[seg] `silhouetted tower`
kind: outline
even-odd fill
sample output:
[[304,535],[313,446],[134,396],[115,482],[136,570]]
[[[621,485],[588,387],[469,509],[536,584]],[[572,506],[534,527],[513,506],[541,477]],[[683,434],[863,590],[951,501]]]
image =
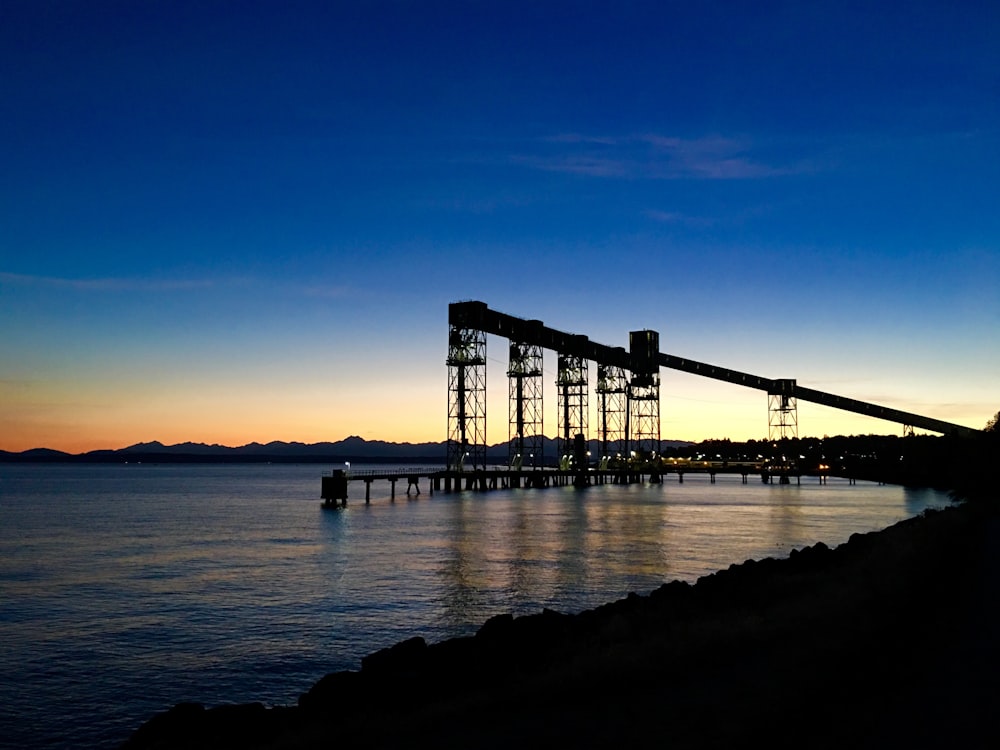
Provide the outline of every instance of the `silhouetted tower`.
[[449,393],[447,461],[449,470],[485,469],[486,437],[486,333],[476,325],[474,304],[486,308],[482,303],[456,303],[449,306],[448,389]]
[[794,394],[796,386],[796,379],[779,379],[773,381],[773,386],[768,389],[769,422],[769,440],[778,440],[784,438],[797,438],[798,431],[797,416],[797,400]]
[[659,341],[658,332],[647,330],[630,332],[630,345],[631,377],[628,390],[629,410],[629,421],[628,426],[630,449],[640,458],[648,458],[660,455]]
[[628,382],[625,370],[620,367],[598,363],[596,392],[598,396],[599,405],[598,420],[598,438],[600,445],[600,460],[603,466],[610,459],[627,456],[626,427],[628,408],[627,394]]
[[[567,457],[574,456],[574,442],[576,435],[583,435],[585,440],[588,432],[588,361],[583,355],[559,353],[558,358],[558,370],[557,377],[558,399],[557,405],[558,417],[558,453],[560,464]],[[586,345],[587,337],[577,335],[574,339],[574,349],[581,352]]]
[[540,345],[511,341],[509,347],[509,366],[508,370],[510,427],[509,432],[509,450],[508,465],[512,468],[519,469],[524,465],[532,466],[543,465],[543,351]]

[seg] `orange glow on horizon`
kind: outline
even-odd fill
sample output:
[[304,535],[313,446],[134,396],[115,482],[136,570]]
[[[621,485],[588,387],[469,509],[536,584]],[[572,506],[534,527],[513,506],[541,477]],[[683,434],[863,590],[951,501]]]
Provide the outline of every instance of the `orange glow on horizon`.
[[[366,440],[402,443],[441,443],[447,438],[445,420],[439,417],[424,423],[411,422],[405,423],[388,415],[337,421],[327,426],[304,421],[297,423],[275,418],[271,423],[263,415],[243,425],[235,421],[228,424],[207,426],[194,421],[148,422],[141,420],[118,419],[111,423],[87,425],[78,423],[13,424],[14,430],[3,437],[0,450],[16,452],[37,448],[47,448],[75,454],[108,449],[115,450],[139,443],[156,441],[168,445],[190,442],[238,447],[252,443],[293,442],[308,444],[339,441],[351,436],[358,436]],[[729,421],[716,415],[710,420],[705,416],[680,420],[676,415],[661,426],[661,439],[697,442],[711,439],[758,440],[767,438],[766,412],[753,420]],[[872,434],[902,434],[902,426],[880,420],[848,415],[803,420],[800,410],[800,436]],[[487,441],[491,445],[508,440],[505,415],[500,425],[489,430]],[[556,437],[554,426],[545,430],[548,437]]]
[[[44,447],[76,454],[95,450],[118,449],[139,443],[157,441],[166,445],[190,442],[236,447],[255,442],[334,443],[354,434],[370,441],[409,443],[441,442],[447,439],[447,394],[443,383],[433,377],[407,378],[405,374],[386,373],[379,382],[357,384],[311,382],[294,387],[276,388],[273,383],[189,383],[185,388],[159,384],[76,382],[65,381],[27,390],[0,384],[0,450],[15,452]],[[661,439],[693,441],[728,438],[737,441],[767,438],[767,400],[763,393],[724,384],[689,381],[664,384],[661,394]],[[799,402],[799,435],[804,436],[867,434],[903,434],[901,425]],[[505,378],[495,378],[487,396],[487,442],[492,445],[508,440],[508,401]],[[923,410],[930,416],[980,429],[992,411],[985,405],[966,405],[962,412],[945,413]],[[556,394],[545,392],[545,435],[556,437]],[[596,400],[590,399],[589,437],[596,438]],[[907,404],[887,404],[905,409]]]

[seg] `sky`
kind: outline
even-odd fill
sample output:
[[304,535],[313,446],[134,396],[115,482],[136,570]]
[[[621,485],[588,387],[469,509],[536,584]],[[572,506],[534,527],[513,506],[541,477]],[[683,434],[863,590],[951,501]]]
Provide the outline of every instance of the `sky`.
[[[0,450],[48,448],[77,452],[146,442],[322,442],[349,436],[420,443],[447,439],[447,304],[469,299],[613,346],[627,346],[629,330],[656,329],[667,353],[979,428],[1000,408],[1000,4],[993,2],[533,2],[368,0],[355,2],[4,0],[0,4]],[[660,437],[686,440],[767,438],[767,396],[761,392],[663,369]],[[900,425],[799,402],[799,435],[901,433]],[[508,439],[506,341],[488,338],[488,442]],[[545,354],[545,432],[556,434],[555,353]]]

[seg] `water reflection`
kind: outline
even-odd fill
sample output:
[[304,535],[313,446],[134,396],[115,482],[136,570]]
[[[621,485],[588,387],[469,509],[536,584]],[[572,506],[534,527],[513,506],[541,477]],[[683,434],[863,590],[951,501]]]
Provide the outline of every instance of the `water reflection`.
[[769,504],[768,513],[768,522],[766,534],[762,539],[757,540],[757,546],[771,546],[774,555],[786,555],[790,550],[800,546],[802,538],[802,524],[803,520],[801,492],[797,492],[788,486],[779,489],[789,490],[788,494],[775,496]]
[[606,486],[577,491],[567,488],[532,491],[513,491],[460,499],[450,506],[452,528],[445,533],[449,553],[446,571],[445,607],[450,623],[470,622],[470,611],[537,611],[542,605],[570,611],[591,606],[635,590],[642,594],[673,578],[691,581],[744,559],[787,555],[790,550],[823,541],[834,547],[854,533],[874,530],[943,502],[941,493],[861,485],[754,486],[721,479],[715,485]]

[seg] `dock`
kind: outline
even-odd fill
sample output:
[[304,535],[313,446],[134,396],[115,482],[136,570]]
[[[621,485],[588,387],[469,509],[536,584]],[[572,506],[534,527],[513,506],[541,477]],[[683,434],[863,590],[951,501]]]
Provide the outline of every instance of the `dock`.
[[420,482],[425,479],[429,494],[469,491],[482,492],[501,489],[564,487],[568,486],[583,487],[608,484],[659,484],[672,474],[682,484],[686,474],[708,475],[712,484],[719,474],[739,475],[745,485],[751,475],[759,476],[764,483],[790,484],[793,478],[800,485],[802,476],[816,476],[821,484],[826,484],[828,471],[803,472],[793,465],[693,461],[684,463],[666,462],[660,468],[648,467],[622,470],[591,468],[584,470],[549,468],[518,469],[502,466],[460,471],[439,468],[403,468],[350,471],[338,469],[322,477],[321,492],[324,507],[345,507],[348,499],[348,487],[351,482],[363,482],[365,486],[365,503],[370,504],[372,484],[376,481],[388,481],[390,485],[390,500],[395,501],[397,483],[405,480],[407,497],[420,496]]

